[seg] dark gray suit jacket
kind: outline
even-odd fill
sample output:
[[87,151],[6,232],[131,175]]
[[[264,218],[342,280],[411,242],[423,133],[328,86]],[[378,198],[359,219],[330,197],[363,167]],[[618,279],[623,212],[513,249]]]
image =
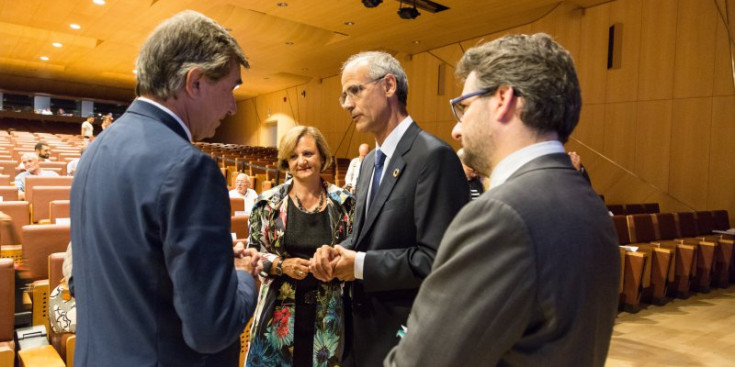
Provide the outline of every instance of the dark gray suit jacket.
[[230,228],[229,200],[224,179],[214,161],[194,147],[188,140],[182,127],[169,114],[148,103],[136,100],[118,121],[98,136],[80,160],[71,191],[71,233],[74,258],[73,275],[78,316],[75,366],[235,366],[238,361],[238,338],[255,307],[255,284],[251,275],[234,269]]
[[442,243],[432,272],[422,286],[411,313],[406,336],[384,361],[387,366],[604,366],[617,309],[620,266],[616,234],[604,204],[586,181],[577,173],[566,154],[551,154],[534,159],[519,169],[503,184],[487,192],[464,208],[451,224]]
[[450,146],[412,123],[399,142],[395,151],[384,171],[380,188],[367,216],[364,212],[374,164],[374,151],[369,153],[363,161],[359,178],[356,211],[352,235],[343,245],[367,253],[364,265],[364,279],[353,282],[351,292],[352,296],[351,343],[355,363],[359,366],[378,366],[393,345],[399,342],[395,334],[406,321],[420,284],[430,271],[438,247],[445,230],[453,218],[467,201],[469,196],[468,185],[458,157]]

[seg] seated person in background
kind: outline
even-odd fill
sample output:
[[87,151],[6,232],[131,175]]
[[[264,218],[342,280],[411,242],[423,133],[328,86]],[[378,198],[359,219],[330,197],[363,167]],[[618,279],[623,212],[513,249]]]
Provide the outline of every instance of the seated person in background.
[[459,158],[460,158],[469,187],[470,193],[470,200],[474,200],[484,193],[484,189],[483,178],[476,170],[469,166],[465,162],[465,156],[464,151],[461,147],[457,152]]
[[251,189],[251,181],[248,175],[244,173],[240,173],[236,178],[235,183],[235,189],[229,191],[229,198],[243,198],[245,202],[245,212],[249,215],[256,200],[258,196],[255,190]]
[[582,176],[587,182],[591,184],[591,182],[590,178],[586,169],[582,164],[581,161],[581,157],[574,151],[569,151],[568,154],[571,160],[572,164],[575,168]]
[[359,147],[359,156],[355,158],[351,161],[345,176],[345,183],[344,188],[354,194],[355,190],[358,180],[360,169],[361,163],[362,161],[369,151],[369,147],[368,144],[361,144]]
[[[40,162],[47,162],[51,161],[50,158],[50,148],[48,144],[42,142],[38,142],[34,147],[35,153],[38,157]],[[26,169],[21,157],[21,162],[16,170],[20,172],[26,170]]]
[[35,154],[30,152],[22,154],[22,162],[25,167],[26,171],[19,174],[15,177],[15,185],[19,191],[19,200],[25,200],[25,178],[30,175],[37,176],[59,176],[56,172],[52,171],[42,170],[39,163],[39,157]]
[[[73,176],[79,162],[80,158],[76,158],[72,160],[67,164],[67,175],[69,176]],[[86,148],[86,147],[83,146],[80,150],[80,157],[84,152]]]

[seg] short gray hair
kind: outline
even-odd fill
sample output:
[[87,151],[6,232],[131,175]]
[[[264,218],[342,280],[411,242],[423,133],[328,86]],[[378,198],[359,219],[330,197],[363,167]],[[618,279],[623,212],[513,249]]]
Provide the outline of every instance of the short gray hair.
[[581,107],[581,96],[579,84],[573,61],[569,53],[544,32],[532,35],[509,35],[470,49],[464,55],[457,65],[456,75],[464,81],[472,71],[476,73],[478,88],[492,91],[501,86],[512,86],[515,95],[522,98],[524,102],[521,112],[521,119],[525,125],[540,132],[556,132],[560,141],[564,144],[578,123]]
[[397,83],[396,93],[400,102],[405,106],[407,104],[408,86],[408,81],[407,76],[400,63],[397,59],[388,53],[379,51],[368,51],[359,53],[351,56],[342,66],[341,71],[343,72],[348,67],[359,62],[367,62],[369,67],[369,74],[371,79],[376,80],[390,73],[395,76]]
[[246,58],[236,40],[220,25],[211,19],[194,11],[188,10],[179,13],[159,25],[148,38],[142,47],[136,63],[137,76],[136,95],[151,95],[163,100],[171,98],[184,85],[187,73],[192,69],[198,67],[203,69],[204,75],[213,81],[217,81],[226,76],[229,72],[233,62],[249,69]]
[[32,159],[39,160],[38,154],[30,152],[26,152],[21,155],[21,161],[26,161],[24,160]]

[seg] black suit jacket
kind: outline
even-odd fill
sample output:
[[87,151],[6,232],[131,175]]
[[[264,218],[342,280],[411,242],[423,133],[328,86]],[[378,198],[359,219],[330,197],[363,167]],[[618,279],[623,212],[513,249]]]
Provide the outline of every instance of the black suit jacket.
[[255,307],[255,281],[250,275],[234,268],[230,230],[229,200],[225,181],[214,161],[191,144],[181,126],[164,111],[146,102],[136,101],[118,121],[98,136],[80,160],[71,191],[71,233],[74,256],[73,276],[78,315],[75,366],[235,366],[238,361],[238,338]]
[[420,129],[417,124],[412,123],[400,140],[387,166],[376,198],[365,216],[366,201],[374,164],[374,151],[369,153],[361,166],[357,195],[358,199],[352,236],[343,245],[366,253],[363,278],[352,283],[352,355],[357,366],[376,366],[381,364],[388,351],[399,341],[395,334],[406,321],[419,287],[430,271],[441,239],[450,222],[468,200],[469,194],[468,186],[460,161],[451,147],[443,141]]

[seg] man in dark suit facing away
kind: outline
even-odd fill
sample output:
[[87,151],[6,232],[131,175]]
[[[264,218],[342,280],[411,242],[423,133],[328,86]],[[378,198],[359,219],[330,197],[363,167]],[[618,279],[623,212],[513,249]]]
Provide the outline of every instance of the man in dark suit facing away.
[[361,166],[357,188],[357,207],[351,237],[340,245],[320,248],[313,259],[312,271],[320,280],[335,278],[352,282],[349,290],[351,313],[351,340],[345,365],[368,366],[379,365],[387,353],[398,341],[396,333],[406,321],[409,311],[423,279],[429,274],[440,241],[451,220],[468,200],[469,192],[460,161],[451,147],[443,141],[424,131],[412,120],[406,109],[408,90],[407,77],[399,62],[392,55],[382,52],[366,52],[351,56],[343,65],[341,105],[350,115],[358,131],[373,134],[377,148],[366,156]]
[[387,366],[604,366],[617,310],[620,264],[615,231],[604,204],[573,166],[563,146],[579,120],[581,96],[576,72],[570,54],[545,34],[507,36],[468,50],[459,63],[456,74],[464,81],[463,95],[450,101],[458,123],[452,135],[461,139],[468,164],[490,177],[490,190],[463,208],[447,230],[438,252],[433,270],[422,286],[409,317],[406,335],[384,360]]
[[[213,136],[222,118],[237,111],[232,90],[241,83],[240,68],[248,64],[237,42],[222,26],[196,12],[186,11],[174,16],[157,27],[142,47],[137,62],[137,98],[122,117],[93,142],[80,160],[71,191],[71,233],[74,256],[73,276],[78,316],[75,366],[237,366],[240,336],[255,307],[256,291],[254,278],[245,271],[235,269],[230,231],[229,200],[225,181],[215,162],[192,145],[191,141]],[[248,256],[250,266],[257,260],[257,252],[235,247],[235,256]]]

